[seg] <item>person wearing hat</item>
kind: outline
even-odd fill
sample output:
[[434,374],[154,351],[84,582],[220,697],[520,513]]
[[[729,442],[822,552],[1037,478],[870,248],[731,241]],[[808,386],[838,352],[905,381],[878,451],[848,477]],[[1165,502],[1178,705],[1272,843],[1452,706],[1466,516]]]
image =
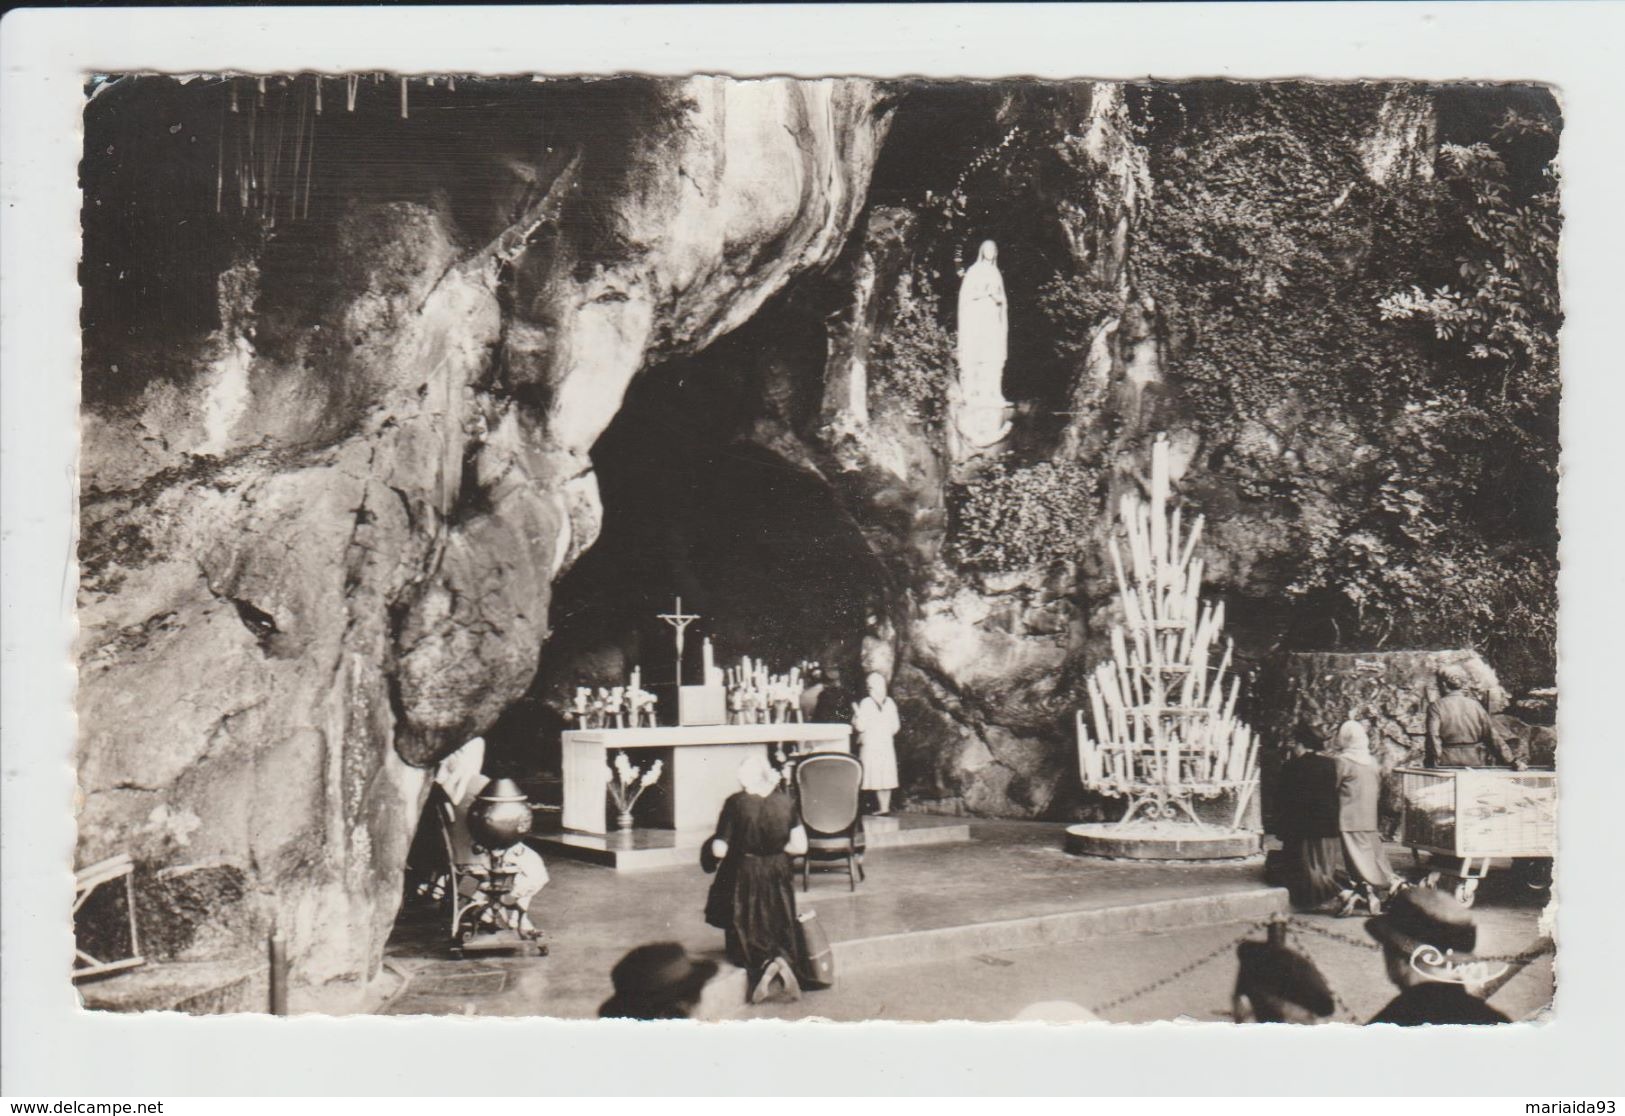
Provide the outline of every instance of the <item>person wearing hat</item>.
[[642,1020],[687,1019],[701,1001],[703,990],[720,968],[715,961],[692,959],[681,944],[672,941],[639,946],[627,953],[614,967],[611,977],[615,992],[599,1009],[599,1018],[621,1018]]
[[1324,977],[1308,957],[1286,946],[1271,942],[1245,941],[1238,948],[1238,970],[1232,1006],[1235,1022],[1317,1024],[1329,1019],[1335,1008],[1334,998]]
[[1425,722],[1424,767],[1479,767],[1502,766],[1521,770],[1526,766],[1498,739],[1488,712],[1476,699],[1466,692],[1467,678],[1460,666],[1446,665],[1437,672],[1437,681],[1440,697],[1427,707]]
[[1413,888],[1399,893],[1382,915],[1366,920],[1366,930],[1382,945],[1388,978],[1402,991],[1369,1022],[1410,1026],[1426,1024],[1489,1024],[1510,1022],[1509,1018],[1468,991],[1468,985],[1483,985],[1503,971],[1471,957],[1476,944],[1476,924],[1470,909],[1443,892]]

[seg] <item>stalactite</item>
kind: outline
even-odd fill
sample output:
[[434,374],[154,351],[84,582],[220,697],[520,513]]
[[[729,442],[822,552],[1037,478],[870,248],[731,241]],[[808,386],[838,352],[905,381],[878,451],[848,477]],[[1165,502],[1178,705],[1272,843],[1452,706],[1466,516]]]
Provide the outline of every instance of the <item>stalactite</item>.
[[309,146],[305,162],[306,171],[303,202],[301,218],[309,218],[311,185],[315,155],[316,121],[312,117],[308,141]]
[[228,115],[223,111],[217,135],[217,176],[215,206],[215,211],[218,215],[222,210],[224,178],[224,144]]
[[246,211],[249,203],[249,183],[245,165],[248,157],[243,129],[235,129],[236,150],[235,166],[240,212]]
[[276,206],[278,198],[282,156],[287,120],[287,98],[282,96],[279,100],[276,113],[277,122],[274,140],[270,143],[267,155],[267,172],[264,193],[264,219],[268,225],[274,227],[276,220]]
[[319,74],[313,76],[314,92],[314,112],[317,116],[321,115],[323,110],[322,93],[322,78]]
[[257,106],[251,104],[248,116],[245,159],[248,171],[248,184],[251,197],[258,184],[257,150],[258,118]]
[[402,119],[407,119],[409,115],[408,108],[408,79],[403,76],[400,80],[400,115]]
[[305,147],[306,122],[309,111],[308,101],[309,97],[308,91],[300,89],[298,111],[293,156],[292,173],[290,185],[290,205],[289,220],[298,219],[299,187]]
[[359,82],[359,75],[346,75],[346,93],[347,111],[354,113]]

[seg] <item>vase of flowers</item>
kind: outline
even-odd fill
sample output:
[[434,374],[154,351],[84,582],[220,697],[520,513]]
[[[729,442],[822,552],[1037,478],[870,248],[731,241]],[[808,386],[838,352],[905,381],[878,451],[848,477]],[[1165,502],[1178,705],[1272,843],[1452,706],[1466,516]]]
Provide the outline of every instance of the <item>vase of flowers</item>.
[[619,829],[627,830],[633,827],[633,807],[644,792],[659,779],[664,763],[657,758],[645,771],[632,764],[624,751],[618,751],[609,767],[609,774],[606,780],[608,792],[617,809],[617,824]]

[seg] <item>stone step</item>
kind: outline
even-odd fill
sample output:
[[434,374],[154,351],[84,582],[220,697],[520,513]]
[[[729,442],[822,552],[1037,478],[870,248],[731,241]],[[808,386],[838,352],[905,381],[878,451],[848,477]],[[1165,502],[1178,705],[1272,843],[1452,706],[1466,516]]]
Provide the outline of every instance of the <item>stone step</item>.
[[[1290,914],[1290,903],[1284,889],[1261,887],[1251,891],[1137,903],[1024,918],[983,922],[832,942],[837,983],[854,975],[889,967],[958,959],[1015,950],[1086,942],[1093,939],[1138,932],[1158,932],[1265,919],[1277,914]],[[719,1003],[736,1002],[742,1004],[734,1017],[748,1017],[746,973],[727,965],[717,975]]]
[[1196,896],[1071,911],[1015,919],[980,922],[833,942],[838,973],[899,964],[979,955],[990,952],[1079,942],[1107,935],[1168,930],[1262,918],[1291,911],[1286,890],[1262,886],[1252,890],[1205,896]]
[[[622,871],[640,871],[697,864],[702,843],[712,835],[708,831],[682,832],[668,830],[636,829],[599,836],[566,831],[536,834],[526,840],[545,856],[557,856],[599,865]],[[865,818],[868,853],[906,847],[957,843],[970,841],[970,825],[961,819],[928,815],[897,815]]]
[[269,963],[259,957],[211,961],[152,963],[107,976],[79,981],[75,986],[85,1009],[111,1011],[170,1011],[204,1015],[268,1011]]

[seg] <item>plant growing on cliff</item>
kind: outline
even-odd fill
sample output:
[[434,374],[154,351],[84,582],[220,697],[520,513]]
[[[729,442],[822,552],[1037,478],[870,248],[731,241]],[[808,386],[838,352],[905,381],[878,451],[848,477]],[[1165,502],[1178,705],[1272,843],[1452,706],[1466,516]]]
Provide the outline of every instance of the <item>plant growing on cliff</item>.
[[940,419],[956,360],[951,333],[941,324],[938,298],[928,276],[911,271],[900,278],[872,351],[871,385],[916,418],[933,423]]
[[1414,173],[1374,180],[1362,160],[1360,137],[1379,110],[1377,90],[1336,90],[1228,89],[1168,121],[1148,143],[1156,196],[1134,238],[1143,285],[1157,300],[1171,376],[1210,448],[1210,478],[1289,533],[1279,574],[1299,606],[1296,643],[1325,646],[1469,643],[1500,655],[1505,669],[1532,682],[1551,675],[1551,595],[1545,587],[1555,566],[1557,251],[1559,222],[1548,99],[1529,94],[1526,112],[1507,113],[1496,128],[1484,90],[1432,97],[1447,138],[1430,177],[1427,150],[1416,152]]
[[[1561,222],[1555,165],[1548,159],[1540,169],[1540,188],[1522,197],[1511,182],[1507,163],[1500,152],[1483,142],[1466,145],[1446,144],[1440,150],[1441,180],[1457,203],[1464,250],[1457,258],[1458,281],[1427,291],[1415,284],[1380,301],[1382,319],[1430,322],[1438,339],[1461,345],[1473,361],[1484,363],[1498,378],[1500,399],[1513,407],[1533,408],[1556,392],[1557,329],[1561,321],[1557,280],[1558,247]],[[1553,139],[1549,122],[1508,109],[1494,135],[1498,142],[1514,145]]]
[[1076,461],[1046,461],[1024,467],[1011,467],[999,462],[982,474],[950,491],[949,550],[951,559],[962,568],[1004,573],[1075,557],[1084,546],[1091,518],[1098,505],[1099,471]]
[[1086,356],[1095,331],[1110,319],[1123,312],[1123,300],[1120,292],[1106,287],[1091,275],[1057,274],[1039,289],[1038,310],[1054,333],[1056,348],[1066,356],[1080,360]]

